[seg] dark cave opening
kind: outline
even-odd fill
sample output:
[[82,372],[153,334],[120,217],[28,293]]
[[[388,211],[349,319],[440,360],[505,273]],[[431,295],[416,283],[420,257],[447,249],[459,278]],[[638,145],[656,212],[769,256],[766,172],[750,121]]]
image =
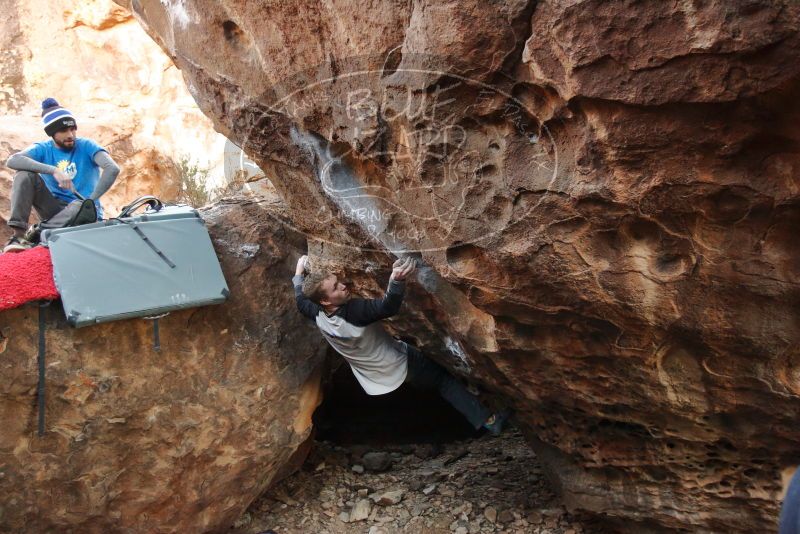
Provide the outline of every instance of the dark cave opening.
[[394,445],[418,443],[444,443],[471,438],[480,434],[482,430],[475,431],[464,417],[434,391],[421,390],[405,384],[393,392],[384,395],[370,396],[364,392],[346,363],[341,363],[333,373],[326,389],[323,402],[316,410],[313,418],[317,440],[328,441],[342,445]]

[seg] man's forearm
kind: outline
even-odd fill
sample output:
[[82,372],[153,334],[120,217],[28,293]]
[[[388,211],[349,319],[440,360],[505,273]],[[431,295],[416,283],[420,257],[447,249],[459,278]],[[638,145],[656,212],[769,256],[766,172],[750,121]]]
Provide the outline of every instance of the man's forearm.
[[56,167],[39,162],[31,158],[22,152],[14,154],[6,161],[6,166],[17,171],[26,171],[43,174],[52,174],[58,170]]
[[120,169],[106,151],[99,151],[94,157],[94,162],[103,170],[94,190],[89,197],[93,200],[98,200],[103,194],[109,190],[115,181],[120,171]]

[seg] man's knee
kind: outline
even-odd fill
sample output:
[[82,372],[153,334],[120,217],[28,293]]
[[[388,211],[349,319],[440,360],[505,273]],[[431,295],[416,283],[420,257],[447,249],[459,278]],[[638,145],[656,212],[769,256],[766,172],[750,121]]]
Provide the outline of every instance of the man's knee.
[[18,171],[14,174],[13,181],[13,186],[19,187],[28,185],[36,187],[41,179],[38,173],[30,171]]

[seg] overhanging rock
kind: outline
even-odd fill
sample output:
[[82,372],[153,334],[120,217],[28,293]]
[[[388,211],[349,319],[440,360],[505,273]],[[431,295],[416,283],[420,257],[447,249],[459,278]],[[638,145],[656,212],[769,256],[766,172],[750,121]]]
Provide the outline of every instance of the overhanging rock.
[[800,401],[798,297],[800,250],[796,236],[800,217],[800,107],[800,4],[793,1],[658,3],[469,1],[413,3],[223,2],[138,0],[125,3],[175,61],[204,112],[264,170],[286,201],[292,225],[313,238],[318,256],[352,268],[356,283],[373,278],[368,250],[417,251],[428,267],[397,330],[424,341],[443,362],[506,396],[572,509],[600,514],[630,532],[680,528],[693,532],[764,532],[776,529],[782,467],[798,462]]

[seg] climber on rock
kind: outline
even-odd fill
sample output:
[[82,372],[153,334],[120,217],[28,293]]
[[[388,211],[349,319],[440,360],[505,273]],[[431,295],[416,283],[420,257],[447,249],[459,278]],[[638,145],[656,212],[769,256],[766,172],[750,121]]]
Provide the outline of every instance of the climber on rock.
[[500,434],[509,416],[506,412],[493,414],[453,376],[443,367],[425,356],[416,347],[391,337],[379,322],[394,315],[399,311],[404,295],[406,277],[415,270],[415,260],[409,257],[395,262],[385,295],[377,299],[351,298],[348,287],[334,274],[326,272],[313,272],[306,276],[308,256],[303,256],[298,260],[295,275],[292,279],[298,308],[303,315],[314,321],[325,339],[349,364],[356,378],[366,393],[370,395],[386,394],[407,383],[414,387],[425,389],[435,389],[477,429],[483,427],[496,436]]
[[82,197],[95,201],[98,217],[102,217],[102,208],[98,200],[114,183],[120,170],[104,148],[91,139],[76,137],[77,124],[73,115],[52,98],[47,98],[42,103],[42,117],[45,133],[52,139],[36,143],[21,152],[13,154],[6,163],[9,168],[18,171],[13,178],[10,216],[7,224],[13,230],[13,235],[5,246],[2,252],[18,252],[29,248],[33,245],[24,239],[31,210],[35,209],[41,220],[45,220],[58,213],[72,201]]

